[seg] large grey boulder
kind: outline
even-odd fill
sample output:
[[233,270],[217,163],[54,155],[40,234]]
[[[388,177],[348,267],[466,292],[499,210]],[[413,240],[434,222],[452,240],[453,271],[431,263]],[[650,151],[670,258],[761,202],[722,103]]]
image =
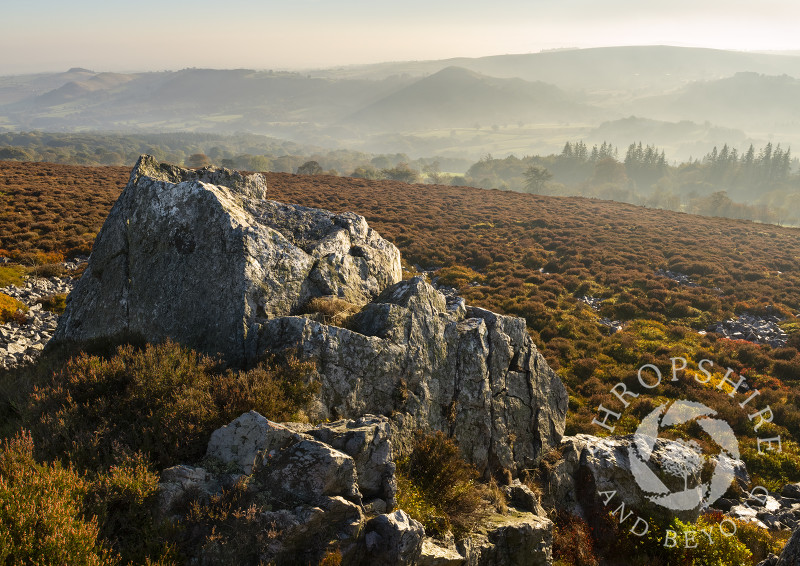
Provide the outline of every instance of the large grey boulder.
[[[685,520],[696,520],[702,510],[701,504],[690,508],[682,508],[668,500],[661,504],[661,494],[646,491],[642,486],[643,480],[636,477],[631,464],[631,449],[637,440],[634,435],[602,438],[584,434],[562,439],[560,459],[550,468],[543,494],[549,506],[556,506],[561,510],[590,519],[599,513],[612,512],[624,504],[625,513],[632,510],[642,516],[669,517],[677,516]],[[700,483],[700,472],[699,467],[692,470],[686,479],[672,475],[674,471],[681,469],[686,461],[701,461],[701,456],[691,448],[678,442],[657,438],[647,467],[675,493],[680,492],[686,484],[692,486]],[[740,460],[727,460],[726,465],[732,465],[734,478],[745,486],[749,480],[744,463]]]
[[319,418],[356,418],[366,413],[398,416],[405,431],[417,428],[442,431],[456,438],[463,453],[486,476],[492,470],[507,469],[513,472],[534,467],[545,450],[558,445],[563,434],[568,398],[563,384],[547,364],[528,335],[524,319],[500,315],[478,308],[465,308],[462,301],[448,303],[444,296],[421,278],[416,277],[390,286],[375,300],[350,319],[347,328],[329,326],[305,317],[283,317],[270,320],[261,327],[257,350],[271,352],[287,349],[316,363],[321,381]]
[[131,174],[130,180],[98,235],[87,269],[73,291],[54,336],[54,341],[77,341],[122,335],[139,335],[152,343],[170,338],[205,352],[223,354],[228,362],[239,365],[254,361],[259,325],[271,318],[294,313],[313,297],[335,296],[358,305],[364,305],[402,277],[398,249],[370,229],[363,217],[351,213],[339,214],[266,200],[267,184],[261,175],[246,176],[223,169],[188,170],[159,164],[151,157],[142,155]]

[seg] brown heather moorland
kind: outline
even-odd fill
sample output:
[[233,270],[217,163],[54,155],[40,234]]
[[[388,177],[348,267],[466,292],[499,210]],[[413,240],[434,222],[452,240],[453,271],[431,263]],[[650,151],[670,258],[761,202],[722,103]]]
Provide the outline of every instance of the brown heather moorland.
[[[667,399],[683,398],[711,405],[733,427],[753,480],[776,490],[787,481],[800,481],[800,327],[795,315],[800,307],[800,230],[743,221],[702,217],[599,200],[539,196],[493,190],[323,176],[267,173],[271,199],[363,214],[372,226],[401,249],[407,271],[425,270],[441,284],[456,287],[469,303],[524,317],[534,340],[565,382],[570,393],[567,433],[606,433],[591,423],[600,403],[622,413],[614,433],[633,433],[641,418]],[[0,497],[18,502],[0,511],[0,536],[18,537],[10,549],[0,549],[0,560],[98,564],[143,563],[178,564],[186,551],[222,535],[235,542],[237,506],[225,501],[195,508],[194,522],[181,528],[157,522],[153,510],[159,470],[200,454],[208,433],[249,406],[274,419],[295,418],[309,398],[296,379],[303,369],[274,362],[247,372],[219,372],[213,361],[170,342],[143,348],[126,346],[97,355],[83,354],[68,361],[58,352],[47,353],[36,366],[0,375]],[[86,254],[130,172],[125,167],[93,167],[0,161],[0,254],[21,265],[0,268],[0,283],[19,282],[21,272],[44,272],[63,257]],[[598,564],[596,554],[607,557],[629,556],[632,564],[714,563],[756,564],[769,551],[779,550],[785,537],[739,523],[740,533],[712,547],[667,556],[659,541],[630,541],[620,529],[604,542],[581,520],[557,515],[554,548],[559,565]],[[625,411],[608,390],[620,381],[637,390],[637,368],[649,362],[669,371],[671,357],[685,356],[695,370],[701,358],[715,360],[714,381],[699,384],[692,371],[635,399]],[[712,323],[742,312],[780,315],[789,338],[786,347],[776,348],[699,333]],[[750,412],[715,387],[727,366],[746,375],[750,386],[760,389],[758,409],[771,405],[774,421],[758,430],[758,437],[782,436],[784,451],[758,454]],[[414,478],[411,467],[405,470],[404,505],[426,516],[436,512],[423,487],[443,474]],[[656,273],[661,268],[688,275],[696,286],[683,285]],[[622,331],[614,333],[598,321],[603,317],[621,321]],[[45,533],[70,542],[55,553]],[[604,299],[597,312],[580,299],[586,295]],[[696,437],[689,428],[672,431],[677,436]],[[435,443],[434,460],[441,461],[443,443]],[[700,527],[722,516],[701,517]]]
[[[794,316],[800,309],[800,229],[720,218],[711,218],[592,199],[541,196],[493,190],[336,177],[267,173],[271,199],[365,215],[371,226],[400,248],[407,267],[434,270],[439,281],[458,288],[469,303],[524,317],[534,339],[568,386],[571,401],[566,432],[604,433],[591,423],[600,403],[621,410],[608,388],[620,381],[635,385],[637,368],[648,362],[668,370],[671,356],[685,356],[694,368],[701,358],[713,359],[719,377],[727,366],[746,375],[751,386],[761,389],[759,409],[771,404],[775,422],[761,428],[758,435],[780,434],[784,440],[782,454],[757,455],[752,422],[736,403],[709,384],[698,383],[689,371],[679,382],[665,383],[657,390],[636,400],[617,423],[616,433],[633,432],[640,418],[665,399],[682,397],[701,401],[717,409],[738,433],[751,474],[771,487],[800,479],[800,459],[796,442],[800,441],[800,329]],[[0,161],[0,250],[24,264],[47,261],[49,255],[85,252],[130,174],[124,167],[90,167]],[[699,334],[711,324],[742,312],[779,314],[790,339],[786,347],[777,348]],[[687,274],[698,286],[686,286],[658,274],[658,268]],[[614,334],[598,322],[600,316],[622,321],[625,330]],[[598,313],[580,300],[584,294],[605,299]]]

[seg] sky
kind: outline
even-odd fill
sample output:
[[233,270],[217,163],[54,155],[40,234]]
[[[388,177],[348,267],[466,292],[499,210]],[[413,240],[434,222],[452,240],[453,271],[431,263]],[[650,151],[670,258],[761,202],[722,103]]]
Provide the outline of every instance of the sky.
[[376,62],[538,52],[545,49],[623,45],[669,45],[744,50],[800,50],[800,3],[796,0],[671,0],[663,3],[644,0],[405,0],[396,3],[379,0],[213,0],[140,0],[131,3],[108,0],[6,0],[0,8],[0,75],[60,71],[79,66],[97,71],[134,71],[179,69],[190,67],[278,69],[307,69]]

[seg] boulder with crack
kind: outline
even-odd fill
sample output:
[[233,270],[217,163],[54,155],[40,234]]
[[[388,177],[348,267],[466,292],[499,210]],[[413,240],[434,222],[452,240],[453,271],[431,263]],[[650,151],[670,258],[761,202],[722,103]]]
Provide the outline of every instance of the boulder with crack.
[[157,163],[152,157],[142,155],[131,174],[129,182],[109,214],[97,238],[86,270],[74,289],[54,336],[54,341],[76,341],[136,334],[153,343],[169,338],[208,353],[221,353],[230,364],[241,365],[254,361],[258,325],[271,318],[294,313],[313,297],[335,296],[358,305],[365,304],[401,278],[400,256],[396,247],[379,236],[362,217],[351,213],[339,214],[266,200],[267,187],[262,175],[245,176],[228,170],[208,168],[194,171]]

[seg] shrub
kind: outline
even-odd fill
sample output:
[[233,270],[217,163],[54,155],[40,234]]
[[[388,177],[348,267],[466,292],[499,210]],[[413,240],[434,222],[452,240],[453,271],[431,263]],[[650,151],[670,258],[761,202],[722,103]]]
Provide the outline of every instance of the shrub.
[[87,514],[98,518],[100,534],[125,563],[141,564],[154,559],[164,562],[174,561],[174,552],[167,542],[168,538],[176,529],[172,524],[158,519],[156,508],[156,494],[159,478],[141,453],[122,457],[119,463],[110,467],[108,471],[101,473],[89,484],[86,499]]
[[86,520],[82,518],[81,502],[87,488],[85,481],[75,472],[56,463],[49,465],[38,464],[33,457],[34,444],[30,433],[22,432],[10,440],[5,439],[0,447],[0,517],[0,564],[53,564],[96,565],[115,564],[110,554],[98,541],[98,528],[96,519]]
[[416,432],[411,453],[398,461],[398,506],[424,525],[427,533],[433,536],[442,536],[450,529],[459,537],[471,530],[485,514],[485,506],[482,495],[483,491],[476,483],[477,473],[473,466],[464,461],[454,441],[438,431],[433,433]]
[[0,289],[10,285],[23,286],[24,282],[23,276],[24,274],[24,268],[20,266],[0,266]]
[[220,371],[214,360],[169,341],[139,350],[130,345],[119,347],[111,359],[84,354],[72,359],[44,386],[34,389],[24,417],[32,427],[46,457],[67,459],[80,468],[101,468],[116,463],[120,455],[141,451],[160,467],[200,459],[211,432],[249,410],[256,410],[275,420],[299,419],[316,391],[317,384],[310,380],[314,365],[299,362],[291,356],[282,362],[271,360],[249,371]]
[[66,307],[66,302],[67,294],[59,294],[43,297],[36,302],[42,305],[42,309],[58,314],[62,314]]
[[[752,564],[752,554],[745,544],[735,536],[724,536],[719,527],[719,521],[713,517],[701,516],[696,523],[685,523],[676,518],[669,527],[676,533],[677,544],[675,548],[661,548],[669,558],[669,563],[679,563],[692,564],[698,566],[729,566],[735,564]],[[694,536],[697,546],[693,548],[685,548],[687,533],[689,537]],[[705,531],[711,534],[711,541],[706,534],[700,531]],[[731,527],[723,527],[730,530]]]
[[40,277],[44,278],[51,277],[64,277],[66,269],[59,263],[46,263],[48,264],[36,265],[29,270],[29,274],[35,277]]
[[598,566],[599,562],[595,553],[592,530],[586,522],[581,518],[565,512],[561,512],[555,517],[553,536],[553,555],[558,564],[566,566]]
[[460,266],[454,266],[441,269],[437,272],[438,284],[455,288],[459,288],[467,285],[474,281],[483,282],[483,276],[468,267]]
[[28,311],[27,307],[19,301],[3,293],[0,293],[0,324],[4,324],[12,320],[20,321],[18,311]]

